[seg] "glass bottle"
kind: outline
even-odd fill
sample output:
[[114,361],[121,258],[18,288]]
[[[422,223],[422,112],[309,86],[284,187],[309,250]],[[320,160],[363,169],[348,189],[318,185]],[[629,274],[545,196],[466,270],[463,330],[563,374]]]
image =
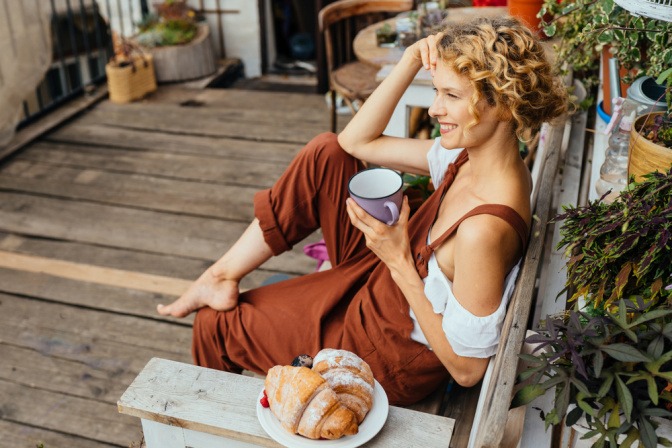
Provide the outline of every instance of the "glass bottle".
[[622,116],[617,129],[609,138],[605,156],[605,160],[600,169],[600,177],[596,184],[597,193],[601,197],[610,190],[612,191],[602,200],[606,202],[613,202],[627,184],[627,176],[630,133],[634,114]]

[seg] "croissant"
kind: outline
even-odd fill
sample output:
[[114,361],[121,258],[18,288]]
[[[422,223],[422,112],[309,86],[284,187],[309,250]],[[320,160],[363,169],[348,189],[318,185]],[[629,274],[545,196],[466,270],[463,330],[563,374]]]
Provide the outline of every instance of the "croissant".
[[337,395],[329,386],[325,379],[307,367],[275,366],[268,371],[265,382],[265,389],[271,411],[287,431],[313,439],[337,439],[345,435],[352,435],[358,433],[358,425],[356,416],[346,407],[341,404]]
[[358,425],[362,422],[373,405],[374,377],[369,365],[357,355],[347,350],[323,349],[313,358],[313,370],[324,377],[344,405],[356,414]]

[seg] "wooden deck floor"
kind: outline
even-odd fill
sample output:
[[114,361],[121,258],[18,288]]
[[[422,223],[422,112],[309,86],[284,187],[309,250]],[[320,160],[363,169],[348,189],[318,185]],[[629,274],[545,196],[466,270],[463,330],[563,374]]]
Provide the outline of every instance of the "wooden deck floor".
[[[163,319],[154,312],[157,303],[168,303],[233,243],[252,217],[252,196],[256,190],[270,186],[305,142],[329,127],[329,115],[322,96],[235,90],[193,90],[163,86],[150,100],[130,105],[117,105],[104,101],[67,124],[46,135],[0,164],[0,445],[4,447],[140,447],[142,436],[139,420],[118,414],[115,402],[152,356],[190,363],[191,319]],[[271,260],[244,281],[243,287],[253,287],[278,271],[294,275],[312,271],[316,264],[297,247],[293,251]]]

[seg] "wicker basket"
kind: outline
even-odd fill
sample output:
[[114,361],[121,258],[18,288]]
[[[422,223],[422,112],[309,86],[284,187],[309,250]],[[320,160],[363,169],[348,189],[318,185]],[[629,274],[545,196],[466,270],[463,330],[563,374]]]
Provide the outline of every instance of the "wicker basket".
[[634,125],[631,130],[629,149],[628,177],[635,175],[635,181],[639,181],[643,180],[643,175],[654,171],[667,172],[672,164],[672,149],[656,144],[652,142],[640,134],[639,131],[646,123],[652,122],[659,113],[653,113],[638,117]]
[[133,56],[133,64],[119,67],[117,64],[111,62],[106,65],[106,71],[110,102],[118,103],[127,103],[142,98],[147,94],[156,90],[157,87],[152,55],[148,54],[140,56]]
[[670,22],[672,19],[672,0],[614,0],[614,2],[634,15],[639,15],[651,18]]

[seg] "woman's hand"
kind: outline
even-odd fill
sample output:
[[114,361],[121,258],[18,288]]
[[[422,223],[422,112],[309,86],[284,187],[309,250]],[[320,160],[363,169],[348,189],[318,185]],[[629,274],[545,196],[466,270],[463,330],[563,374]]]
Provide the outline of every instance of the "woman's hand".
[[410,257],[410,243],[408,235],[408,221],[410,213],[410,207],[408,203],[408,198],[404,196],[399,218],[396,224],[390,226],[378,220],[369,214],[352,199],[348,198],[346,202],[346,206],[348,214],[353,225],[364,233],[367,246],[371,250],[391,269],[399,266]]
[[426,70],[430,70],[432,76],[434,76],[438,59],[437,41],[438,43],[443,36],[443,33],[438,33],[434,35],[431,35],[416,42],[405,50],[410,54],[422,63],[422,67]]

